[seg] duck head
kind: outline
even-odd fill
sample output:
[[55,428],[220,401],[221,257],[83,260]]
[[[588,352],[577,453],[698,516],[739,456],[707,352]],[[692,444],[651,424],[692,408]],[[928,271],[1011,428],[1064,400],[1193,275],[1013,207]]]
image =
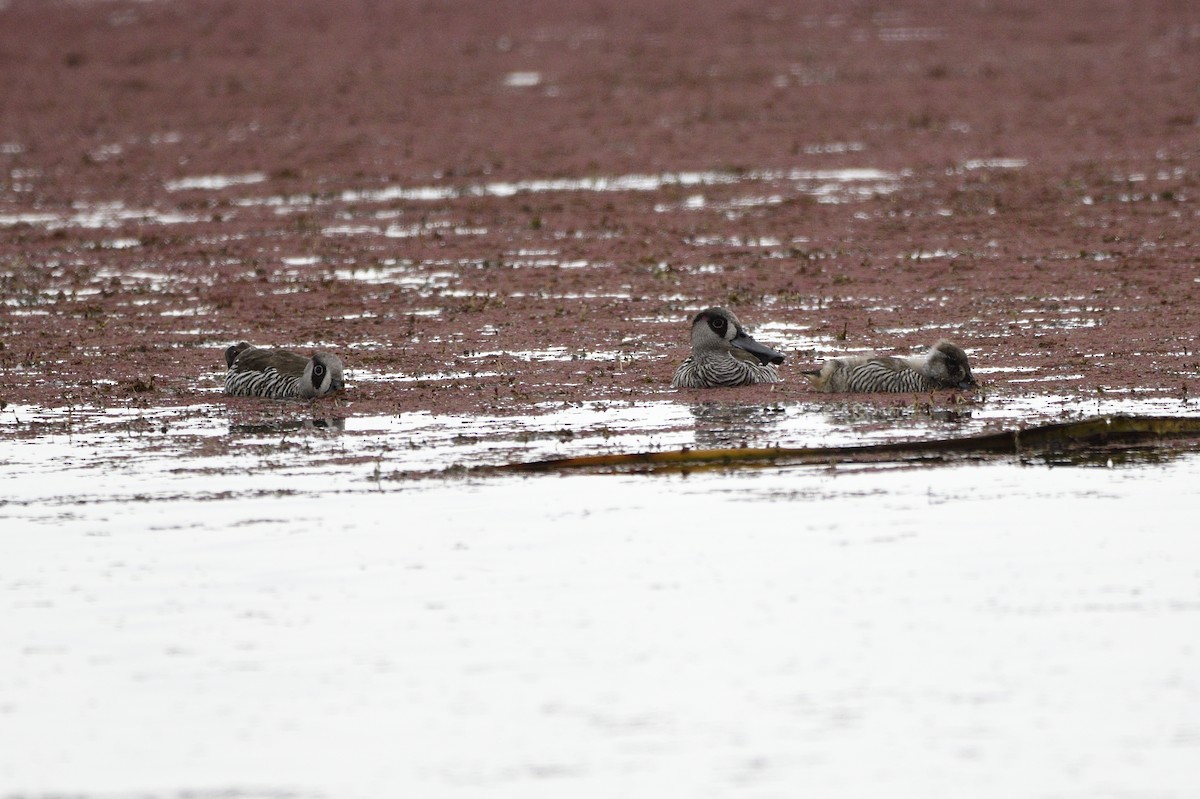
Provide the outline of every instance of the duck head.
[[329,353],[319,352],[312,356],[307,365],[301,381],[306,394],[315,397],[320,397],[344,388],[343,365],[339,358]]
[[697,354],[727,352],[734,356],[747,360],[756,360],[763,364],[781,364],[784,360],[784,354],[759,343],[745,332],[736,316],[724,308],[714,307],[699,312],[693,319],[691,337],[693,352]]
[[963,389],[975,387],[977,383],[971,371],[967,354],[961,347],[947,340],[940,340],[927,353],[929,373],[929,377],[948,387]]

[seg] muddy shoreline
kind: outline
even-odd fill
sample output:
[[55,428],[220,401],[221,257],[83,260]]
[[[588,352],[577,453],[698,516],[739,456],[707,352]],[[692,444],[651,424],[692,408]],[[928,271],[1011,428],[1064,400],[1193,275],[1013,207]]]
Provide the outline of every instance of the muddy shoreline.
[[[909,352],[946,336],[969,349],[988,397],[1031,394],[1194,396],[1199,393],[1196,92],[1200,81],[1200,14],[1186,3],[1160,2],[1100,15],[1093,2],[958,9],[914,1],[877,14],[824,3],[793,9],[669,3],[644,12],[617,0],[576,9],[545,3],[461,7],[432,3],[332,10],[317,2],[47,4],[17,0],[0,11],[0,48],[10,80],[0,99],[0,400],[39,407],[170,407],[210,400],[238,410],[248,402],[219,397],[223,348],[234,341],[336,351],[347,364],[350,387],[336,413],[510,414],[591,401],[824,402],[796,374],[824,357],[850,351]],[[710,303],[731,306],[761,339],[789,353],[780,387],[729,392],[674,392],[667,388],[674,365],[685,356],[688,315]]]

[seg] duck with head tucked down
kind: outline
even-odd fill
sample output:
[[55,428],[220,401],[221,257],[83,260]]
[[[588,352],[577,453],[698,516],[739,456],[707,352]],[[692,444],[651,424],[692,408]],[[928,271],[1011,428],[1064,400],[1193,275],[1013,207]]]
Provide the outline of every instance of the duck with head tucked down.
[[224,382],[224,393],[231,396],[243,396],[306,400],[317,399],[344,388],[343,365],[340,359],[330,353],[318,352],[308,358],[286,350],[255,347],[246,342],[241,342],[228,348],[224,354],[228,369]]
[[737,317],[730,311],[715,306],[699,312],[692,320],[691,333],[692,354],[676,370],[671,384],[672,388],[701,388],[743,386],[759,383],[777,383],[781,380],[773,365],[782,363],[785,355],[756,341],[746,333]]
[[889,356],[869,355],[834,358],[827,360],[821,369],[803,372],[817,390],[827,392],[877,393],[882,392],[920,392],[944,389],[966,389],[975,387],[977,383],[971,372],[967,354],[961,347],[947,340],[940,340],[925,352],[915,356]]

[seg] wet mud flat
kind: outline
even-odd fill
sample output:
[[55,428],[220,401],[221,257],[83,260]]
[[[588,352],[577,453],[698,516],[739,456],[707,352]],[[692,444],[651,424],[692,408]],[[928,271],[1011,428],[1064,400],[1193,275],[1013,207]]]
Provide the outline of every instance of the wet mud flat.
[[[805,4],[773,7],[719,3],[403,3],[346,7],[314,2],[9,3],[0,6],[0,507],[6,523],[0,732],[0,797],[705,795],[958,796],[1189,796],[1200,779],[1196,621],[1200,590],[1191,520],[1200,461],[1186,439],[1067,455],[785,463],[656,474],[507,474],[507,464],[631,453],[919,445],[1106,416],[1200,418],[1197,219],[1200,14],[1188,3]],[[945,336],[969,350],[980,390],[876,397],[815,394],[799,372],[839,353],[914,352]],[[730,391],[671,391],[692,314],[711,304],[732,308],[758,339],[787,353],[781,384]],[[309,405],[223,398],[223,349],[238,341],[336,352],[348,366],[346,394]]]
[[6,6],[2,40],[11,79],[0,109],[4,401],[50,407],[188,405],[220,375],[222,348],[235,341],[337,350],[357,380],[346,398],[354,412],[513,413],[545,403],[656,397],[685,353],[688,315],[709,304],[729,305],[762,337],[789,353],[782,399],[809,399],[795,371],[839,352],[910,351],[945,335],[966,346],[994,389],[1196,393],[1195,14],[1172,2],[1096,15],[1085,2],[1052,12],[1022,3],[968,11],[915,3],[885,13],[820,5],[775,11],[669,4],[644,14],[604,3],[585,11],[546,3],[475,10],[434,4],[337,13],[303,2],[285,10],[206,3],[50,5],[16,2]]

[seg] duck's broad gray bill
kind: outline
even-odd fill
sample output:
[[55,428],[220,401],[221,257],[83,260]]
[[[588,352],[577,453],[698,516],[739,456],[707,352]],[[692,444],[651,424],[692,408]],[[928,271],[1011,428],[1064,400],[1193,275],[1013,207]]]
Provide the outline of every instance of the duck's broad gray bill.
[[763,364],[782,364],[785,358],[784,354],[762,344],[746,334],[740,334],[730,341],[731,345],[752,354]]

